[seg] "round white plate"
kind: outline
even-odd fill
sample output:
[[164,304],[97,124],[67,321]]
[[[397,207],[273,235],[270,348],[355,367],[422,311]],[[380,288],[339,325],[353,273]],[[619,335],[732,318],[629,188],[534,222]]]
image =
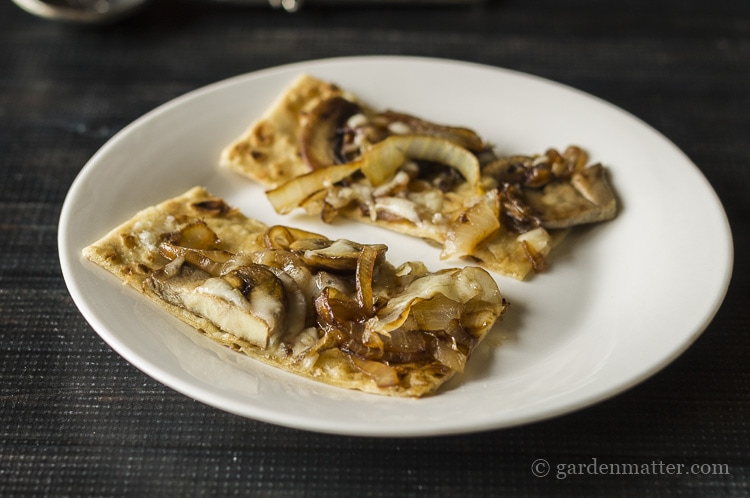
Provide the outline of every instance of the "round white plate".
[[[683,352],[707,326],[723,300],[731,274],[733,255],[730,229],[719,199],[697,168],[667,139],[631,115],[589,95],[543,79],[502,69],[454,61],[403,57],[357,57],[299,63],[243,75],[199,89],[159,107],[122,130],[95,154],[74,182],[64,204],[59,227],[59,251],[64,277],[75,303],[98,334],[125,359],[155,379],[188,396],[228,412],[284,426],[331,433],[376,436],[420,436],[461,433],[513,426],[571,412],[617,394],[652,375]],[[269,223],[291,224],[363,242],[386,242],[393,263],[420,258],[433,270],[461,262],[440,263],[437,249],[415,239],[346,221],[330,225],[300,215],[283,218],[273,212],[258,185],[216,167],[220,150],[247,128],[297,75],[303,72],[338,83],[375,107],[399,110],[439,122],[469,126],[506,153],[534,153],[578,143],[589,151],[592,160],[606,163],[621,204],[616,220],[577,231],[552,256],[550,270],[523,283],[498,276],[499,286],[512,305],[503,322],[473,355],[465,374],[448,383],[439,395],[419,400],[387,398],[325,386],[276,370],[220,347],[169,316],[104,271],[81,258],[81,250],[142,209],[201,184],[251,216]]]

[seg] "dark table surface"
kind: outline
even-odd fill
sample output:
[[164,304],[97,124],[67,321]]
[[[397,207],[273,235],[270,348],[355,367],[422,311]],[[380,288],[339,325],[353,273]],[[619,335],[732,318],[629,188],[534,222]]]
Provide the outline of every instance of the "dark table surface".
[[[108,27],[91,28],[64,25],[36,18],[7,1],[0,2],[0,346],[0,495],[171,495],[226,494],[354,496],[367,495],[616,495],[750,495],[750,284],[747,253],[750,247],[750,3],[731,0],[620,1],[568,0],[500,1],[463,6],[417,7],[327,7],[311,1],[298,13],[197,1],[157,0],[135,17]],[[328,57],[373,54],[405,54],[458,59],[519,70],[570,85],[618,105],[661,131],[695,162],[721,197],[733,230],[736,257],[733,277],[725,302],[704,334],[676,361],[640,385],[595,406],[551,420],[504,430],[450,437],[381,439],[322,435],[249,420],[206,406],[153,381],[113,352],[82,318],[67,291],[59,265],[56,242],[58,218],[67,190],[87,160],[114,134],[145,112],[181,94],[226,77],[291,62]],[[718,465],[703,475],[671,475],[657,472],[628,475],[533,476],[530,464],[541,457],[553,464],[604,462]]]

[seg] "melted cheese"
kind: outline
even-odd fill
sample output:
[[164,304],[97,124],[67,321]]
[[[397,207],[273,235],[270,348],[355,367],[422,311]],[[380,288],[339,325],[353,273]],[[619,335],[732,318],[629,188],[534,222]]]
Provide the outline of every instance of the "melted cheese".
[[183,305],[191,311],[208,319],[222,330],[237,336],[261,347],[267,347],[270,336],[271,328],[267,322],[252,312],[249,304],[239,291],[233,288],[226,282],[219,278],[211,278],[192,290],[185,289],[180,296]]

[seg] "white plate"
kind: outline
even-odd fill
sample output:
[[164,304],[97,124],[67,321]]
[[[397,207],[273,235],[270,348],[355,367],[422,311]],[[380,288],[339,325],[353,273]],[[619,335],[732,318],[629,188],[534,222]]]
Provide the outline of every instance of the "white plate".
[[[721,203],[706,180],[686,156],[656,131],[612,105],[559,84],[507,70],[446,60],[393,57],[368,57],[314,61],[284,66],[237,77],[191,92],[154,110],[122,130],[94,155],[74,182],[63,207],[59,229],[59,251],[63,273],[73,299],[93,328],[120,355],[150,376],[180,392],[222,410],[280,425],[331,433],[378,436],[419,436],[470,432],[529,423],[576,410],[617,394],[652,375],[683,352],[707,326],[723,300],[732,271],[732,236]],[[387,242],[392,262],[422,258],[432,270],[441,268],[437,250],[417,240],[345,221],[328,226],[312,218],[276,216],[257,184],[216,169],[219,151],[255,120],[295,76],[304,72],[339,83],[376,107],[397,109],[436,121],[470,126],[507,153],[533,153],[574,143],[586,147],[594,160],[606,163],[621,203],[617,220],[576,232],[553,256],[550,271],[525,282],[499,277],[499,286],[512,305],[502,325],[473,356],[466,374],[450,382],[439,395],[421,400],[392,399],[329,387],[281,372],[221,348],[155,308],[142,297],[81,258],[81,250],[141,209],[200,184],[262,221],[305,226],[333,237],[345,237],[364,242]]]

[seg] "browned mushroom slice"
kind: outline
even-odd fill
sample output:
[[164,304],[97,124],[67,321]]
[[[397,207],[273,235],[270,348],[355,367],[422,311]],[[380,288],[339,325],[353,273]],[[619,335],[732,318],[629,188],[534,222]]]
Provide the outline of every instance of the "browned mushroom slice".
[[571,227],[577,225],[608,220],[614,217],[616,213],[616,199],[605,178],[605,169],[601,165],[596,164],[573,174],[569,182],[562,181],[550,183],[540,190],[528,189],[524,190],[524,197],[529,206],[538,214],[543,227],[552,229]]
[[[212,277],[204,271],[187,264],[183,264],[181,259],[176,259],[154,273],[143,284],[166,302],[185,309],[212,322],[219,328],[260,347],[267,348],[272,336],[280,330],[284,315],[284,303],[270,280],[257,278],[252,290],[244,294],[241,289],[235,287],[226,278]],[[275,279],[274,275],[269,272],[270,276]]]
[[300,135],[300,150],[303,158],[313,170],[329,166],[341,162],[337,156],[336,149],[340,148],[337,143],[341,138],[339,131],[349,117],[359,112],[360,106],[340,96],[335,96],[324,100],[317,104],[307,116]]
[[600,218],[592,221],[597,221],[610,219],[616,215],[616,200],[613,192],[606,179],[606,169],[600,164],[595,164],[578,172],[571,177],[571,182],[578,192],[590,202],[599,208]]

